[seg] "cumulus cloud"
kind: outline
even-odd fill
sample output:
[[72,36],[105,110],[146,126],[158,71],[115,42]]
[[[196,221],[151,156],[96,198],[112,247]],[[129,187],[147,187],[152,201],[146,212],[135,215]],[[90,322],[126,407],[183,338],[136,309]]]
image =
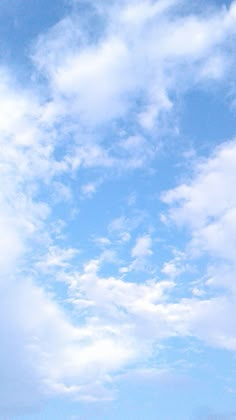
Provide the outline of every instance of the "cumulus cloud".
[[204,160],[196,165],[193,177],[189,182],[180,185],[174,189],[169,191],[163,195],[163,201],[171,206],[169,217],[179,225],[187,225],[192,233],[192,238],[191,245],[195,251],[201,253],[208,252],[215,256],[234,262],[235,248],[235,239],[234,222],[236,201],[234,191],[234,187],[236,172],[236,142],[233,140],[218,147],[210,158]]
[[[214,345],[231,349],[235,349],[235,330],[232,320],[235,316],[235,232],[234,228],[235,200],[235,168],[236,158],[235,154],[236,146],[235,139],[218,146],[210,157],[197,163],[194,168],[192,178],[173,189],[163,194],[163,201],[170,206],[168,217],[181,228],[187,227],[189,234],[189,240],[186,247],[186,253],[189,259],[193,260],[208,255],[212,257],[205,272],[201,290],[195,288],[193,295],[203,297],[200,301],[193,299],[188,301],[192,303],[190,329],[201,338]],[[204,294],[218,289],[225,290],[227,294],[223,293],[220,297],[204,298]]]
[[[95,27],[93,36],[88,32],[81,33],[84,19],[92,19],[93,13],[86,14],[86,8],[75,16],[69,16],[40,38],[34,52],[34,60],[37,66],[47,78],[55,101],[70,102],[70,113],[74,113],[91,125],[103,124],[117,118],[126,117],[133,112],[133,102],[139,100],[141,105],[134,113],[135,121],[147,129],[152,129],[162,112],[169,112],[172,108],[171,91],[186,90],[198,80],[223,78],[227,69],[227,39],[235,35],[235,3],[228,9],[215,10],[213,13],[181,15],[183,5],[174,1],[160,1],[156,2],[144,1],[135,2],[126,1],[121,3],[113,2],[107,7],[88,4],[93,9],[105,30]],[[183,65],[185,69],[185,84],[181,83]]]

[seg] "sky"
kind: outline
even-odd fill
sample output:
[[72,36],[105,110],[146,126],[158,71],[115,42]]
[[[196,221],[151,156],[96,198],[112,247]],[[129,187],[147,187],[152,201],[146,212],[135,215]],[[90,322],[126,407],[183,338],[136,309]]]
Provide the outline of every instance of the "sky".
[[201,0],[58,0],[0,0],[0,282],[0,418],[27,420],[236,420],[236,138],[236,1]]

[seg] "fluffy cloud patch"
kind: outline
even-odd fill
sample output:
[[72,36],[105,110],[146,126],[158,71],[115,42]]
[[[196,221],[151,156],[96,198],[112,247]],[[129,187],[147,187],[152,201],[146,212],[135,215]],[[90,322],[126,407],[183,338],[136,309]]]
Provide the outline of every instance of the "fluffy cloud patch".
[[[235,35],[235,3],[228,9],[217,10],[210,14],[192,14],[181,16],[183,5],[173,1],[161,1],[157,2],[141,1],[137,3],[126,1],[121,3],[113,2],[107,7],[89,5],[88,11],[93,9],[105,30],[95,26],[93,35],[81,31],[85,19],[89,25],[94,14],[81,9],[77,16],[69,16],[58,24],[48,33],[40,38],[35,50],[34,57],[36,65],[48,78],[54,101],[64,103],[70,102],[70,111],[80,116],[81,120],[92,125],[103,124],[117,118],[131,116],[134,101],[139,101],[141,105],[134,113],[135,120],[145,129],[152,129],[162,112],[169,112],[172,108],[171,91],[186,90],[198,80],[224,78],[228,62],[225,47],[229,38]],[[180,83],[183,65],[185,69],[185,84]]]
[[218,147],[210,158],[203,161],[196,165],[194,175],[191,181],[181,184],[176,188],[167,192],[163,196],[163,200],[171,206],[169,217],[179,225],[187,225],[192,233],[192,238],[191,245],[196,252],[202,253],[207,251],[213,255],[233,262],[235,253],[235,239],[234,222],[236,207],[236,201],[234,191],[234,187],[236,172],[236,142],[234,140]]

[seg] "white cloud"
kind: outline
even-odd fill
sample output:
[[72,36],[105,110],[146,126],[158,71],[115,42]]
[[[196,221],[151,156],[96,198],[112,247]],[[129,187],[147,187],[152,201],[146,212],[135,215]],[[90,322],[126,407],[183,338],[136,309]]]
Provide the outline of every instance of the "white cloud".
[[145,235],[140,237],[139,237],[136,242],[136,243],[131,252],[132,257],[135,258],[144,258],[153,254],[151,249],[152,245],[152,240],[150,235]]
[[[109,329],[99,325],[95,322],[81,328],[75,328],[54,302],[51,297],[46,295],[43,290],[28,281],[21,282],[18,278],[18,282],[14,282],[6,288],[2,288],[1,299],[2,316],[0,326],[0,332],[5,345],[0,349],[1,360],[2,380],[1,393],[2,397],[0,405],[1,413],[11,409],[13,413],[32,406],[43,398],[48,398],[53,395],[62,394],[71,394],[82,399],[102,397],[102,386],[98,387],[96,383],[105,384],[108,379],[108,375],[124,366],[136,356],[135,348],[128,337],[121,336],[118,328]],[[11,388],[11,393],[7,392]]]
[[57,246],[49,246],[48,250],[48,254],[36,263],[37,268],[39,268],[45,270],[52,268],[59,267],[64,268],[68,267],[73,259],[78,255],[79,251],[78,249],[70,248],[68,248],[62,249]]
[[179,274],[179,271],[177,267],[176,266],[175,262],[171,262],[173,261],[169,262],[165,262],[163,268],[162,267],[162,272],[168,276],[170,276],[172,278],[177,277],[175,276]]
[[210,57],[208,61],[205,62],[200,72],[200,77],[203,78],[209,78],[209,80],[213,79],[219,79],[219,80],[224,77],[226,70],[230,63],[228,57],[222,54],[223,55],[215,55],[212,57]]
[[[67,202],[72,199],[72,192],[63,181],[63,174],[71,174],[80,169],[119,167],[120,171],[144,166],[156,153],[157,147],[142,134],[124,132],[122,137],[111,121],[124,117],[143,130],[152,130],[163,112],[171,112],[174,104],[170,98],[170,92],[185,91],[198,80],[223,78],[227,69],[222,59],[228,37],[235,34],[236,10],[235,2],[228,10],[217,10],[214,15],[194,15],[182,17],[176,11],[177,3],[173,1],[113,3],[109,12],[117,11],[109,26],[105,25],[103,34],[92,40],[78,28],[78,17],[67,17],[39,39],[34,54],[35,71],[44,75],[47,81],[45,94],[20,89],[5,69],[0,72],[0,124],[1,146],[0,167],[1,181],[0,204],[0,263],[1,305],[0,337],[5,346],[0,349],[2,378],[0,410],[5,411],[29,407],[52,394],[69,394],[82,399],[111,398],[106,389],[111,377],[124,368],[138,361],[148,363],[155,343],[164,338],[191,335],[199,338],[212,345],[232,350],[236,348],[235,330],[232,320],[235,316],[235,298],[226,296],[207,298],[197,288],[193,289],[194,298],[171,300],[171,293],[175,286],[173,281],[163,281],[153,278],[142,283],[135,283],[139,261],[144,262],[153,252],[152,237],[148,234],[138,237],[131,253],[133,260],[129,266],[120,268],[120,273],[132,272],[132,281],[125,281],[117,276],[98,275],[102,264],[118,262],[115,251],[109,249],[101,254],[100,259],[91,259],[81,272],[72,262],[79,252],[72,247],[55,246],[49,215],[57,217],[50,199],[51,192]],[[180,224],[188,226],[191,234],[190,249],[202,254],[206,252],[225,261],[218,272],[214,264],[209,268],[206,283],[208,287],[223,285],[232,291],[235,269],[236,231],[236,201],[234,191],[236,175],[236,142],[232,141],[219,147],[213,156],[197,165],[192,180],[164,194],[164,201],[171,206],[169,218]],[[64,311],[43,288],[42,269],[50,271],[69,287],[70,303],[74,305],[79,321],[79,326],[67,318]],[[128,244],[131,239],[131,231],[141,224],[142,214],[132,217],[124,216],[113,221],[108,228],[109,238],[99,238],[102,246],[111,246],[113,236],[118,244]],[[182,271],[176,260],[164,263],[162,271],[172,279]],[[97,185],[86,183],[81,187],[84,194],[93,193]],[[104,126],[109,123],[109,146],[101,138]],[[35,258],[35,254],[45,256],[42,261]],[[36,287],[36,278],[42,285]],[[180,77],[184,72],[185,84]]]
[[122,232],[120,236],[120,241],[124,243],[129,242],[131,239],[131,234],[128,232]]
[[156,2],[145,1],[133,2],[127,2],[127,4],[121,12],[121,21],[125,21],[123,22],[134,25],[139,25],[144,23],[155,17],[164,13],[172,6],[176,5],[177,1],[175,0],[164,0]]
[[131,232],[138,228],[139,227],[143,221],[144,217],[144,214],[134,209],[134,212],[131,213],[131,215],[117,217],[110,222],[108,226],[108,231],[110,235],[114,235],[119,237],[121,241],[126,238],[128,241],[131,237]]
[[174,287],[174,283],[170,281],[161,281],[159,282],[154,279],[144,283],[138,284],[113,277],[103,277],[98,274],[101,267],[101,261],[97,260],[92,260],[86,264],[82,273],[77,273],[71,276],[66,276],[65,280],[70,283],[71,295],[71,300],[79,310],[81,303],[85,306],[92,319],[96,319],[97,326],[102,325],[109,329],[114,330],[113,333],[117,331],[122,340],[127,341],[127,333],[136,348],[135,352],[136,356],[142,359],[150,353],[151,349],[148,342],[164,336],[171,336],[178,328],[173,318],[173,324],[165,319],[165,306],[166,294]]
[[[114,119],[129,115],[133,110],[134,101],[142,98],[140,109],[135,110],[134,119],[149,130],[153,128],[161,112],[170,112],[173,105],[168,91],[186,90],[198,80],[221,78],[227,72],[228,61],[222,58],[227,55],[227,39],[235,34],[235,3],[228,9],[216,9],[213,13],[181,15],[182,4],[168,0],[154,2],[146,1],[113,3],[108,7],[93,5],[88,2],[103,23],[104,31],[94,38],[88,33],[81,33],[79,27],[83,25],[78,16],[69,16],[61,21],[45,35],[40,38],[35,48],[34,59],[36,66],[47,76],[55,102],[64,103],[64,113],[68,112],[66,103],[70,103],[70,114],[77,114],[86,125],[89,121],[90,126],[102,124]],[[185,83],[182,83],[182,67],[184,66]]]
[[203,161],[196,165],[194,175],[191,181],[180,185],[174,189],[169,191],[163,195],[163,200],[171,206],[168,216],[180,225],[187,225],[190,229],[192,236],[191,245],[194,251],[200,254],[207,251],[214,256],[223,258],[230,261],[234,261],[235,249],[236,249],[235,232],[236,198],[234,192],[235,187],[236,165],[236,142],[232,141],[222,145],[216,149],[214,154],[210,158]]
[[[195,286],[191,291],[196,298],[179,301],[179,305],[185,307],[189,305],[189,318],[187,322],[190,334],[194,335],[214,346],[234,350],[236,346],[236,339],[234,326],[232,321],[235,317],[235,253],[236,247],[235,236],[235,217],[236,209],[235,188],[236,166],[236,142],[234,140],[223,144],[215,149],[214,153],[208,158],[201,161],[195,165],[191,179],[173,189],[166,192],[163,196],[163,200],[170,206],[168,214],[169,219],[176,223],[179,227],[186,226],[189,232],[189,241],[186,248],[186,258],[192,261],[197,257],[205,257],[210,255],[211,259],[207,263],[207,267],[199,287]],[[222,291],[219,295],[215,296],[214,290]],[[208,299],[204,297],[209,293],[214,296]]]
[[97,191],[102,182],[102,179],[100,179],[93,182],[91,182],[84,184],[81,186],[81,190],[82,194],[86,197],[92,197]]

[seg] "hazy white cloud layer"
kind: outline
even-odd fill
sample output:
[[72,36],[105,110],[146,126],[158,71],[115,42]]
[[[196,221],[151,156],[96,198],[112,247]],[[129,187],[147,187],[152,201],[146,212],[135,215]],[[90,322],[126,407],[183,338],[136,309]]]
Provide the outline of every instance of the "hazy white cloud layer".
[[[72,2],[70,11],[63,19],[31,41],[28,50],[32,65],[32,77],[27,87],[20,82],[16,71],[2,64],[0,72],[0,171],[1,177],[0,200],[0,335],[2,344],[0,348],[0,415],[15,415],[39,408],[45,399],[61,395],[88,401],[114,398],[115,379],[122,373],[141,365],[144,369],[159,365],[158,348],[171,338],[193,338],[215,348],[236,352],[236,333],[234,320],[236,316],[236,196],[235,191],[236,169],[236,140],[230,139],[213,148],[204,158],[195,156],[193,167],[181,179],[173,176],[170,188],[156,188],[158,196],[149,213],[144,211],[145,201],[140,205],[135,194],[129,196],[123,185],[128,179],[146,195],[143,178],[153,175],[153,163],[161,151],[163,140],[177,136],[180,103],[188,92],[224,86],[225,92],[231,91],[235,66],[236,3],[232,2],[228,8],[213,5],[200,8],[192,2],[170,0],[148,1],[125,0],[108,2]],[[96,202],[96,195],[109,181],[112,185]],[[123,187],[125,192],[123,202],[116,199]],[[143,174],[133,182],[137,170]],[[176,147],[171,140],[167,148]],[[150,196],[156,194],[153,184]],[[160,216],[159,202],[163,210]],[[160,217],[163,223],[157,227]]]
[[[206,9],[206,13],[191,13],[186,2],[167,1],[163,0],[158,2],[144,1],[135,2],[131,1],[113,2],[109,5],[105,5],[100,2],[96,5],[83,9],[80,14],[68,16],[48,32],[40,37],[33,52],[33,59],[38,70],[47,78],[51,100],[49,115],[55,117],[68,112],[92,128],[118,118],[130,118],[140,129],[149,130],[154,129],[163,113],[170,113],[174,106],[173,93],[185,92],[191,86],[208,81],[220,80],[225,77],[231,64],[230,54],[231,46],[230,40],[235,34],[236,8],[234,2],[229,9]],[[83,28],[91,24],[91,30],[86,33]],[[94,12],[97,13],[97,25],[93,22]]]

